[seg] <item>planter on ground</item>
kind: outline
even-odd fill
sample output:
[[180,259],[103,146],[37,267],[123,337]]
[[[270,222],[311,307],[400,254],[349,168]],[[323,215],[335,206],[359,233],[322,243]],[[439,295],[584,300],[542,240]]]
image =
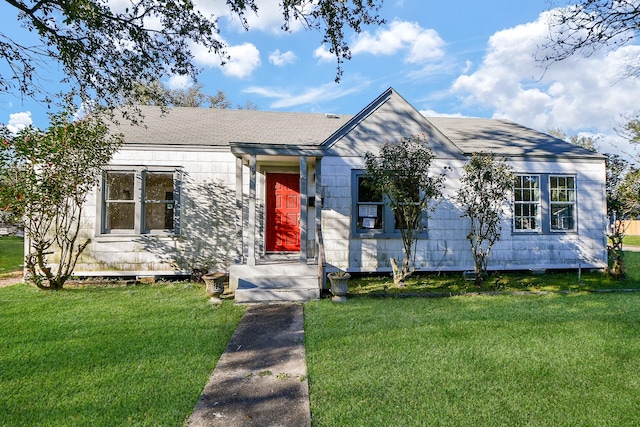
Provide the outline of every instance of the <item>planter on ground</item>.
[[349,273],[343,272],[334,272],[327,275],[331,283],[331,291],[334,296],[331,301],[338,302],[346,302],[346,296],[348,292],[348,281],[350,277],[351,277]]
[[210,298],[209,302],[213,304],[221,304],[220,296],[224,293],[224,279],[226,275],[221,272],[216,272],[214,273],[209,273],[202,276],[203,280],[205,281],[206,287],[206,291]]

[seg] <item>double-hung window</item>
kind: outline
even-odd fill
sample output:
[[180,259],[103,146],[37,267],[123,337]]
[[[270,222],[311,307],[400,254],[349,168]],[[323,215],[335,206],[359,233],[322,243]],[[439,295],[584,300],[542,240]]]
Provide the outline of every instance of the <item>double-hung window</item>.
[[539,231],[541,226],[541,203],[540,180],[540,176],[536,175],[519,175],[515,177],[514,190],[514,229],[517,231]]
[[513,208],[514,232],[570,232],[576,230],[576,177],[571,175],[553,175],[549,174],[531,175],[524,174],[515,176],[514,186]]
[[384,208],[383,196],[381,192],[375,190],[370,187],[370,179],[364,175],[359,175],[356,177],[357,183],[357,230],[360,232],[383,231],[385,223],[383,216]]
[[143,185],[144,187],[144,231],[149,232],[166,231],[173,232],[174,228],[174,192],[174,174],[171,172],[145,172]]
[[178,211],[177,207],[178,195],[178,172],[174,169],[124,168],[107,170],[103,175],[101,214],[101,234],[173,234],[177,232]]
[[133,232],[135,223],[135,202],[134,198],[135,188],[135,174],[131,171],[110,171],[105,173],[104,179],[103,202],[103,232]]
[[[370,178],[361,171],[353,171],[353,209],[354,213],[353,218],[353,231],[356,236],[363,237],[391,237],[395,238],[400,236],[400,227],[404,221],[392,210],[383,194],[370,186]],[[419,189],[416,187],[412,193],[412,201],[403,206],[404,210],[419,209]],[[427,215],[425,214],[420,217],[420,232],[426,231],[427,227]]]
[[549,176],[550,200],[551,231],[568,231],[575,230],[575,195],[576,191],[575,182],[575,177],[571,176]]

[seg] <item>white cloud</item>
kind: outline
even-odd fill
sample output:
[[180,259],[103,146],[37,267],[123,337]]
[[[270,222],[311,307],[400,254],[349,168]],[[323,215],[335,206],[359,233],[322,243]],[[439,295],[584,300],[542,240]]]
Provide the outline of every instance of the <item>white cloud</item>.
[[258,68],[261,64],[260,53],[256,46],[251,43],[245,43],[240,45],[228,46],[226,50],[229,58],[224,65],[221,65],[222,58],[218,55],[207,51],[208,50],[198,44],[192,47],[195,61],[199,64],[211,68],[219,68],[225,75],[242,79],[250,77],[254,70]]
[[423,116],[428,117],[433,117],[454,118],[462,118],[469,117],[459,113],[455,113],[451,114],[445,113],[439,113],[433,110],[429,109],[427,110],[421,110],[419,111]]
[[186,75],[172,75],[167,82],[166,85],[169,89],[186,89],[193,86],[193,81],[190,76]]
[[405,62],[410,63],[420,63],[437,59],[444,57],[444,42],[435,30],[422,28],[418,23],[395,20],[385,29],[380,28],[373,34],[366,31],[357,36],[351,48],[353,55],[367,53],[379,56],[396,54],[400,51],[406,51]]
[[277,49],[269,54],[269,60],[273,65],[281,67],[285,65],[292,64],[296,61],[297,58],[294,52],[290,51],[285,52],[281,53],[279,49]]
[[369,83],[366,82],[355,86],[348,87],[343,84],[328,83],[317,87],[306,88],[298,93],[293,93],[290,89],[280,88],[251,87],[244,90],[245,93],[253,94],[274,99],[269,107],[274,109],[285,108],[308,104],[316,104],[341,98],[358,92]]
[[329,52],[329,51],[323,44],[316,49],[315,50],[313,56],[319,59],[319,62],[330,62],[335,60],[335,55]]
[[482,62],[474,72],[458,77],[453,84],[451,90],[469,105],[492,109],[496,118],[506,118],[540,130],[559,128],[570,134],[580,131],[588,131],[607,134],[606,140],[615,141],[616,136],[613,130],[620,113],[637,108],[637,95],[640,91],[640,80],[619,78],[625,73],[628,58],[640,55],[640,46],[630,45],[611,51],[599,51],[587,58],[580,56],[552,64],[546,70],[536,57],[541,57],[540,47],[548,40],[549,27],[547,21],[549,15],[546,11],[534,22],[521,25],[495,33],[489,40],[487,52]]
[[[404,62],[411,64],[420,64],[441,59],[445,55],[444,48],[445,43],[435,30],[422,28],[419,23],[395,20],[387,27],[378,29],[374,34],[364,31],[355,37],[355,40],[350,43],[350,48],[352,55],[370,54],[376,56],[388,56],[404,52]],[[335,60],[335,56],[323,45],[314,50],[314,57],[318,58],[320,62],[330,62]]]
[[[256,0],[255,3],[258,9],[257,14],[249,9],[245,12],[244,16],[247,21],[249,30],[256,30],[276,34],[281,34],[285,32],[282,28],[284,21],[282,8],[279,0]],[[227,6],[224,10],[220,7],[224,2],[205,2],[207,3],[222,4],[212,11],[217,16],[225,17],[233,26],[236,31],[244,31],[240,20],[236,15],[232,13]],[[290,31],[295,32],[304,28],[300,22],[295,20],[290,23]],[[311,1],[302,6],[307,9],[314,6]],[[204,7],[211,8],[210,6],[202,4]]]
[[11,113],[9,116],[9,120],[7,124],[7,129],[13,134],[17,134],[21,130],[33,124],[33,122],[30,111],[24,111],[26,112]]
[[259,50],[252,43],[243,43],[245,44],[229,47],[228,51],[230,59],[221,69],[224,74],[232,77],[243,78],[249,77],[255,69],[259,67],[261,63]]

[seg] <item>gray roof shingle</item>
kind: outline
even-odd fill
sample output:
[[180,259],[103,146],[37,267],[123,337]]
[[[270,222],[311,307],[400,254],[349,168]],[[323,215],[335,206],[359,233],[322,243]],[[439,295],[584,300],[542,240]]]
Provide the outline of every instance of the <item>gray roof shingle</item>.
[[[126,145],[187,146],[227,146],[231,143],[244,143],[274,145],[309,146],[320,145],[352,119],[358,116],[309,113],[174,107],[166,114],[162,114],[160,107],[150,106],[139,106],[144,118],[144,126],[133,126],[124,121],[117,128],[124,134]],[[430,117],[426,120],[464,153],[484,152],[507,156],[560,157],[578,157],[593,158],[602,156],[544,133],[505,120],[495,119]]]
[[312,113],[298,113],[249,110],[212,109],[204,108],[174,107],[166,114],[162,115],[160,107],[148,106],[139,106],[144,118],[143,126],[133,126],[122,120],[117,129],[124,134],[127,145],[173,145],[228,146],[230,142],[302,145],[319,145],[350,119],[353,115],[335,115]]
[[466,154],[477,152],[493,153],[506,156],[563,157],[600,157],[602,156],[555,137],[520,125],[507,120],[495,119],[467,118],[452,118],[428,117],[429,121]]

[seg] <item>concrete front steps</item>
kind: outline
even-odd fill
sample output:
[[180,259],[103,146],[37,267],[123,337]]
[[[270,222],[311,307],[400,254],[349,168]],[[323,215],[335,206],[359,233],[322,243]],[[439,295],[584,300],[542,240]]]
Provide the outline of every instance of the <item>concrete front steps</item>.
[[320,295],[320,290],[317,271],[318,267],[314,265],[292,264],[269,264],[252,266],[242,265],[235,265],[230,267],[229,287],[235,294],[235,302],[239,304],[252,303],[302,302],[319,299]]

